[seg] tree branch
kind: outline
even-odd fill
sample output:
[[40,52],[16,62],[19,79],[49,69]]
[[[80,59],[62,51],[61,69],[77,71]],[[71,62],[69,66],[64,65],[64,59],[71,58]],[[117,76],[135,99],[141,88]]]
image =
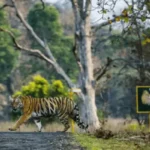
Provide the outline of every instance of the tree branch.
[[7,7],[13,7],[13,5],[5,4],[4,5],[0,7],[0,11],[1,10]]
[[[77,50],[77,46],[75,45],[79,45],[77,43],[77,39],[81,37],[79,37],[80,35],[79,36],[80,32],[79,34],[80,29],[79,24],[81,16],[80,12],[79,11],[78,2],[79,4],[81,3],[76,0],[71,0],[72,5],[75,18],[75,34],[74,39],[75,37],[75,43],[73,49],[73,53],[76,59],[78,65],[81,72],[83,72],[83,67],[81,63],[80,59],[78,55],[79,52]],[[81,5],[83,5],[82,2]]]
[[77,52],[76,48],[76,44],[75,43],[72,49],[74,55],[77,63],[81,72],[83,72],[83,69],[79,58]]
[[112,23],[116,21],[116,19],[114,18],[112,19],[111,19],[102,23],[101,23],[97,25],[93,25],[92,28],[92,30],[93,28],[95,32],[99,30],[100,29],[105,26],[110,25],[110,21]]
[[[44,42],[44,41],[40,39],[38,35],[34,32],[33,28],[29,25],[23,17],[20,11],[19,11],[15,2],[15,0],[11,0],[11,1],[14,6],[16,13],[18,17],[25,27],[34,38],[45,50],[47,53],[50,59],[49,60],[41,51],[41,55],[44,55],[44,56],[41,56],[44,57],[45,56],[47,58],[44,58],[48,61],[51,60],[53,66],[56,70],[58,74],[59,73],[65,80],[69,86],[70,88],[71,86],[71,88],[75,86],[72,82],[68,76],[64,71],[59,65],[56,61],[56,60],[52,54],[50,49],[48,45],[45,43]],[[30,49],[28,49],[29,51],[34,53],[35,51],[35,50],[33,51]],[[36,52],[40,53],[37,50],[36,51]],[[23,49],[23,47],[20,48]]]
[[21,13],[18,9],[16,4],[15,1],[16,0],[11,0],[14,6],[15,10],[17,14],[17,16],[26,28],[31,34],[40,45],[45,49],[46,48],[44,47],[48,45],[45,45],[45,43],[39,38],[30,25],[26,22]]
[[[119,17],[125,17],[122,15],[118,15],[120,16],[115,16],[115,18],[110,19],[97,25],[93,25],[92,28],[95,32],[102,28],[103,27],[111,24],[112,23],[116,22],[116,18]],[[128,16],[129,20],[130,19],[134,18],[134,16]],[[136,19],[141,19],[141,17],[136,16]],[[150,19],[150,17],[147,16],[144,18],[149,19]]]
[[91,4],[90,6],[91,0],[86,0],[85,7],[85,16],[86,14],[85,18],[88,14],[89,16],[89,14],[91,10]]
[[96,81],[100,80],[102,76],[106,73],[108,68],[112,62],[112,61],[108,56],[107,61],[107,63],[100,69],[95,73],[94,74],[95,81]]
[[[131,61],[129,61],[125,59],[121,58],[116,58],[112,60],[113,62],[117,61],[121,61],[125,63],[127,64],[125,65],[131,66],[129,67],[133,67],[132,68],[137,70],[137,67],[136,67],[132,65],[134,63]],[[135,64],[136,64],[136,63],[135,62]]]
[[54,62],[44,55],[40,50],[36,50],[24,47],[21,46],[17,41],[15,37],[12,32],[4,29],[0,27],[0,32],[4,32],[8,34],[11,38],[13,42],[15,47],[19,50],[32,53],[36,56],[37,56],[49,63],[53,65],[54,63]]
[[40,11],[45,9],[45,4],[43,0],[40,0],[42,4],[42,9],[36,9],[35,12]]
[[80,14],[81,19],[84,15],[84,11],[83,13],[84,8],[83,10],[84,2],[83,0],[78,0],[78,7]]
[[[32,49],[24,47],[21,46],[17,41],[15,37],[12,32],[4,29],[0,27],[0,32],[4,32],[8,34],[11,38],[14,44],[14,45],[18,50],[30,53],[30,55],[36,56],[37,57],[52,65],[54,68],[55,66],[55,62],[54,62],[44,55],[40,50]],[[78,93],[75,94],[77,95],[81,98],[83,98],[80,100],[84,100],[84,96],[82,92]],[[68,83],[68,80],[67,82],[70,87],[71,88],[76,87],[75,85]],[[65,79],[66,79],[62,74],[61,74],[64,78]]]
[[43,11],[45,8],[45,4],[43,0],[40,0],[42,4],[43,9],[42,7]]
[[127,62],[129,61],[121,58],[119,58],[113,59],[113,60],[108,57],[107,59],[107,63],[101,68],[97,70],[94,74],[94,77],[96,81],[100,80],[103,75],[107,72],[108,68],[113,62],[118,61],[123,61],[125,64],[126,62],[125,66],[129,66],[135,69],[138,69],[132,65],[131,64],[133,63],[129,62]]

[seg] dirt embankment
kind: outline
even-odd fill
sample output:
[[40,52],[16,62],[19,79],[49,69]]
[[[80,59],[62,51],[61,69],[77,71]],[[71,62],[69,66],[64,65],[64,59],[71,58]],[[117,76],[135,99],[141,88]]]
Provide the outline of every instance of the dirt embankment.
[[76,143],[71,135],[72,134],[66,133],[57,132],[53,133],[45,133],[47,132],[39,133],[33,132],[28,133],[22,132],[1,132],[0,135],[0,150],[85,150],[77,143]]

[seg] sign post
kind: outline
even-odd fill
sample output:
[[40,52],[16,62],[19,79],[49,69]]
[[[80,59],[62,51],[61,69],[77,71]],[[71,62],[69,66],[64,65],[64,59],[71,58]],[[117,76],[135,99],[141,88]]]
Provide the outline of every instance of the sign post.
[[149,126],[149,131],[150,129],[150,86],[136,86],[136,109],[137,113],[148,114]]
[[[73,97],[74,93],[78,93],[82,91],[81,90],[77,88],[74,88],[70,90],[69,95],[69,97],[72,101],[73,99]],[[71,128],[71,132],[74,133],[75,131],[75,125],[74,120],[70,119]]]

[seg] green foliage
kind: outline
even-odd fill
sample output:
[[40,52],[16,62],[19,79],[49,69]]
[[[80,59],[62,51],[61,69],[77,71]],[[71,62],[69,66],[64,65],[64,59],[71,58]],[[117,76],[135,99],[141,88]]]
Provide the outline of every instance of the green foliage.
[[52,84],[49,84],[49,83],[46,79],[39,75],[35,75],[37,76],[33,76],[32,81],[30,81],[27,85],[23,86],[22,87],[20,91],[16,91],[13,96],[17,96],[22,95],[30,96],[39,98],[46,97],[62,96],[66,96],[69,94],[67,93],[68,89],[63,85],[62,81],[58,80],[56,80],[52,81]]
[[55,45],[50,43],[50,45],[52,52],[54,55],[57,61],[69,76],[73,79],[78,76],[78,71],[76,61],[72,51],[73,43],[73,38],[71,37],[63,37],[60,42],[59,45],[55,44]]
[[133,123],[128,125],[127,124],[126,130],[134,132],[139,131],[143,131],[147,129],[145,125],[144,124],[140,126],[138,123]]
[[48,81],[39,75],[33,77],[33,81],[29,82],[28,85],[22,87],[22,91],[23,95],[29,95],[35,97],[46,97],[48,95],[49,89],[49,85]]
[[149,42],[150,44],[150,36],[149,31],[150,33],[150,28],[148,28],[144,30],[142,35],[143,39],[142,41],[142,45],[144,46],[148,45],[146,46],[150,45]]
[[142,22],[146,21],[146,17],[143,15],[142,17],[141,15],[141,20]]
[[[4,82],[6,80],[14,66],[16,62],[17,54],[17,53],[14,49],[12,41],[10,37],[6,33],[0,32],[0,71],[1,69],[0,78],[0,82]],[[0,27],[4,28],[8,30],[12,30],[8,24],[8,19],[7,15],[4,11],[0,11]]]
[[32,27],[33,27],[35,31],[41,38],[45,38],[48,42],[58,42],[60,39],[62,35],[62,28],[59,22],[59,14],[55,7],[51,6],[45,6],[45,7],[43,10],[41,4],[36,4],[30,12],[29,11],[28,17],[28,21]]
[[[75,134],[74,136],[76,140],[80,143],[81,146],[88,150],[128,150],[126,149],[131,150],[136,150],[137,148],[134,142],[132,141],[128,141],[128,144],[127,142],[122,140],[123,141],[113,138],[107,140],[105,139],[99,139],[93,136],[91,136],[84,134]],[[148,147],[144,145],[143,148],[146,148],[144,149],[148,150]]]
[[[56,8],[52,6],[45,6],[45,8],[43,11],[41,4],[36,4],[31,10],[28,15],[28,21],[38,35],[39,36],[46,41],[48,45],[49,45],[52,52],[58,63],[61,64],[62,67],[69,76],[73,79],[75,79],[77,77],[78,71],[77,65],[72,51],[73,43],[73,36],[67,36],[63,35],[63,32],[62,27],[59,20],[59,14]],[[39,64],[39,61],[34,59],[29,62],[32,63],[32,71],[30,71],[31,74],[36,72],[38,70],[42,71],[43,75],[46,76],[45,72],[49,71],[51,75],[46,77],[52,79],[60,78],[60,76],[51,68],[43,67],[46,65],[44,64]],[[31,37],[32,46],[33,48],[37,48],[41,50],[42,51],[43,50]]]
[[0,11],[0,18],[1,18],[0,22],[0,26],[8,26],[8,17],[5,11],[1,10]]
[[104,119],[104,112],[100,110],[98,110],[97,113],[98,117],[100,120]]
[[107,12],[106,8],[105,10],[104,8],[102,11],[103,14],[106,14]]
[[68,94],[67,89],[60,80],[54,80],[51,85],[49,91],[50,89],[50,96],[62,96],[60,95],[67,96]]
[[[2,82],[6,80],[15,64],[17,54],[15,52],[13,48],[14,47],[9,46],[10,42],[11,41],[7,42],[9,43],[5,42],[6,43],[2,42],[3,40],[2,41],[0,37],[0,67],[1,71],[0,76],[0,82]],[[1,34],[0,32],[0,36],[2,36],[5,34]],[[8,61],[9,59],[9,63]]]

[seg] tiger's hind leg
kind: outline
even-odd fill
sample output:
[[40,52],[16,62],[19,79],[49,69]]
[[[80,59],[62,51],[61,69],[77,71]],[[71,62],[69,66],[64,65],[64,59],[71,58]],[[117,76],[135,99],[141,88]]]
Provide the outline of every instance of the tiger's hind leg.
[[59,117],[59,118],[61,122],[64,126],[66,128],[64,128],[63,132],[65,132],[70,128],[69,121],[69,117],[68,116],[62,117],[63,116]]
[[40,118],[34,118],[34,121],[37,127],[38,127],[38,131],[41,132],[42,130],[42,126]]
[[70,115],[70,118],[74,120],[77,124],[79,127],[79,128],[84,129],[86,130],[88,127],[88,125],[84,124],[85,123],[81,121],[79,113],[79,109],[77,105],[76,104],[73,111]]

